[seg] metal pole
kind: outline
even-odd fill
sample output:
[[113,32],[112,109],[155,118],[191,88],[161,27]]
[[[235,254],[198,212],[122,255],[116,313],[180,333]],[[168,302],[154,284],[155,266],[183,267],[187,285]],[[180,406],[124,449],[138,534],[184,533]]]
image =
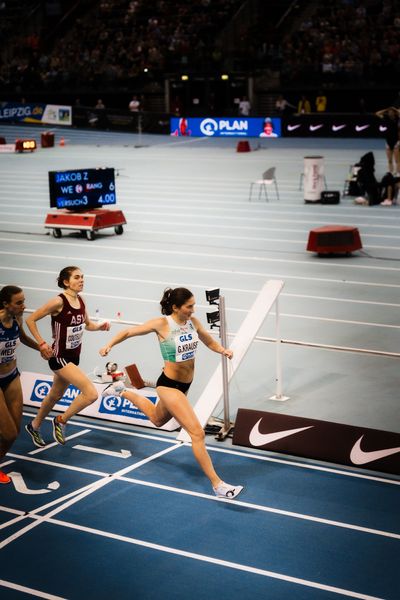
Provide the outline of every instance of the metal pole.
[[168,78],[166,78],[164,82],[164,99],[165,107],[164,105],[165,111],[166,113],[170,113],[171,108],[170,95],[170,82]]
[[279,297],[277,297],[275,301],[276,327],[276,394],[270,398],[277,401],[284,401],[290,398],[282,395],[282,374],[281,351],[280,319],[279,304]]
[[[227,362],[228,358],[222,354],[222,366],[223,388],[224,419],[224,425],[218,435],[218,439],[224,439],[228,434],[231,428],[229,402],[228,368]],[[220,295],[219,302],[220,326],[220,337],[222,346],[226,349],[227,345],[226,320],[225,315],[225,298]]]
[[[249,77],[247,81],[247,94],[250,104],[254,111],[254,81],[253,77]],[[250,114],[254,114],[254,112],[253,113]]]
[[142,139],[142,115],[139,111],[138,118],[138,129],[139,145],[141,145]]

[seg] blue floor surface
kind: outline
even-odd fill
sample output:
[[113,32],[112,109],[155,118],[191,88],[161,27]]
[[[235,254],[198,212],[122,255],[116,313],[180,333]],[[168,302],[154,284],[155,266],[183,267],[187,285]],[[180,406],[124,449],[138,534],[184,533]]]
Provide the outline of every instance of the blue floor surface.
[[[0,587],[6,598],[9,590],[1,581],[23,586],[40,597],[77,599],[98,598],[182,599],[192,595],[205,600],[220,591],[219,597],[233,600],[259,598],[283,599],[380,598],[398,600],[400,589],[397,573],[399,556],[400,526],[398,507],[400,495],[399,482],[386,477],[304,462],[277,455],[255,455],[242,450],[209,447],[214,464],[227,480],[246,485],[243,493],[234,501],[217,500],[195,463],[190,447],[145,431],[128,432],[113,425],[111,432],[76,421],[67,429],[71,438],[64,448],[51,443],[43,451],[32,447],[26,434],[21,436],[4,462],[4,471],[19,473],[26,487],[22,488],[16,483],[1,488],[0,517]],[[73,448],[77,445],[110,452],[129,451],[132,455],[120,458]],[[11,588],[10,600],[26,595]]]

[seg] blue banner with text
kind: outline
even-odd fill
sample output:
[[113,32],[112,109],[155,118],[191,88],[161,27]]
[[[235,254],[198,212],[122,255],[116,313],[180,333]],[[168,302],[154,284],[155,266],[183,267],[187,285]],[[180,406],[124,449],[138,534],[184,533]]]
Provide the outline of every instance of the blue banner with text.
[[210,137],[261,137],[276,138],[281,136],[281,118],[259,117],[213,118],[215,117],[193,118],[186,118],[172,117],[170,120],[170,135],[177,136]]

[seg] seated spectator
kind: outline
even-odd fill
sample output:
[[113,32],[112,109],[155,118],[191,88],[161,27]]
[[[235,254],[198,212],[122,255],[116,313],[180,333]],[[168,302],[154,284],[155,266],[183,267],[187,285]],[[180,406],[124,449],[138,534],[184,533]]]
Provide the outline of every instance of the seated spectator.
[[386,173],[380,182],[377,181],[375,175],[375,159],[372,152],[369,152],[362,157],[356,166],[360,167],[357,173],[357,181],[361,195],[355,199],[355,204],[366,205],[375,205],[379,204],[383,206],[390,206],[395,203],[400,186],[400,177],[396,177],[390,172]]
[[357,174],[357,182],[361,194],[362,195],[355,199],[355,203],[358,204],[372,205],[379,204],[381,200],[379,186],[375,176],[375,160],[373,152],[368,152],[367,154],[363,155],[357,165],[359,168]]
[[381,198],[386,198],[380,202],[380,206],[391,206],[396,203],[400,187],[400,176],[394,176],[389,171],[382,179],[380,184],[381,192]]

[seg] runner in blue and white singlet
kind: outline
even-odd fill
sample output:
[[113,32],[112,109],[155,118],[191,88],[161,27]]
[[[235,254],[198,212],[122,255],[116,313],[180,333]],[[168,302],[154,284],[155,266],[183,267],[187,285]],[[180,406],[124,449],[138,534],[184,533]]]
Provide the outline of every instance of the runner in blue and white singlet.
[[[0,365],[4,365],[11,362],[15,360],[15,356],[16,350],[20,342],[20,328],[17,321],[14,316],[11,327],[6,328],[0,323]],[[1,380],[0,383],[1,386]]]
[[[11,447],[18,435],[22,418],[23,397],[19,373],[16,360],[16,350],[21,342],[32,349],[39,350],[39,345],[25,333],[23,325],[23,313],[25,309],[25,300],[23,290],[17,286],[9,285],[3,287],[0,291],[0,461]],[[10,483],[11,479],[5,472],[0,471],[0,484]]]

